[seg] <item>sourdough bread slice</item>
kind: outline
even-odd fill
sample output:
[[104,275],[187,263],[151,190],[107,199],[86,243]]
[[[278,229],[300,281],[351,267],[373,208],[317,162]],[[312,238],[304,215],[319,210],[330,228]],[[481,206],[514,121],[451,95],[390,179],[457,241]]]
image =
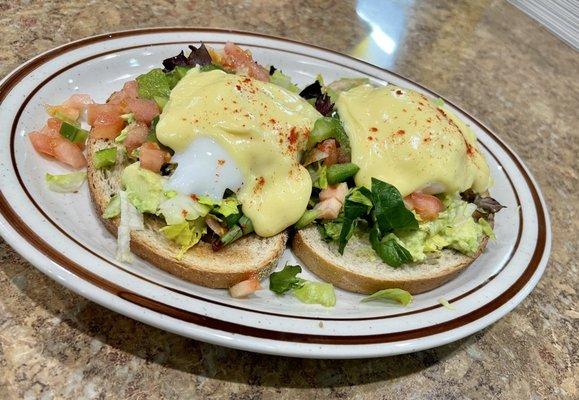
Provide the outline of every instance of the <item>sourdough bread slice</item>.
[[339,254],[337,244],[325,242],[316,226],[311,226],[296,232],[292,245],[292,250],[308,268],[322,279],[346,290],[360,293],[369,294],[388,288],[400,288],[415,294],[433,289],[445,283],[457,275],[477,258],[486,246],[488,238],[484,239],[476,254],[470,257],[449,249],[441,250],[440,257],[429,259],[423,262],[410,264],[395,268],[391,267],[383,262],[372,249],[369,240],[355,235],[349,240],[343,255]]
[[[239,282],[254,276],[261,279],[267,276],[275,266],[285,247],[288,234],[284,232],[269,238],[263,238],[253,234],[245,236],[217,252],[213,251],[210,244],[201,242],[186,252],[182,259],[178,260],[175,257],[179,250],[178,246],[168,240],[157,230],[164,225],[162,218],[151,215],[145,215],[145,230],[131,232],[131,251],[161,269],[193,283],[212,288],[228,288]],[[116,236],[120,218],[104,219],[102,215],[111,197],[121,189],[121,174],[128,162],[124,155],[124,146],[109,140],[89,139],[87,145],[87,158],[88,162],[87,177],[91,199],[98,215],[107,229]],[[93,162],[94,152],[117,145],[117,164],[109,169],[95,169]]]

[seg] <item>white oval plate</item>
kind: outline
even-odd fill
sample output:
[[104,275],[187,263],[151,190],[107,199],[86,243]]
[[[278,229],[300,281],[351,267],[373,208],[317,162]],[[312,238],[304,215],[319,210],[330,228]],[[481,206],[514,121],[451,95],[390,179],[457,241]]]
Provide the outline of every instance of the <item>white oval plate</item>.
[[[361,296],[337,289],[337,306],[331,309],[300,303],[291,296],[277,297],[267,290],[259,291],[256,296],[245,300],[231,299],[226,290],[213,290],[182,281],[139,259],[132,265],[119,264],[114,257],[116,242],[100,223],[93,210],[86,186],[77,194],[55,194],[46,189],[43,176],[47,172],[62,173],[65,169],[35,154],[25,134],[41,127],[46,118],[43,108],[44,103],[58,103],[74,92],[87,93],[101,103],[125,82],[154,67],[190,44],[206,43],[220,48],[228,40],[250,49],[258,62],[279,67],[302,87],[321,73],[328,82],[341,77],[367,77],[377,84],[390,82],[435,96],[432,92],[398,75],[338,53],[293,41],[250,33],[209,29],[161,28],[122,32],[88,38],[59,47],[30,60],[0,82],[0,232],[8,243],[40,270],[70,289],[106,307],[141,321],[191,338],[250,351],[301,357],[334,358],[376,357],[410,352],[437,346],[462,338],[487,326],[506,314],[526,297],[538,281],[546,265],[551,245],[551,231],[545,204],[536,183],[518,157],[495,134],[448,102],[449,106],[475,130],[482,145],[496,183],[490,193],[506,207],[496,218],[497,240],[490,243],[484,254],[454,280],[433,291],[416,296],[411,306],[405,308],[375,303],[360,303]],[[280,263],[297,262],[288,249]],[[446,298],[455,309],[451,310],[440,305],[439,298]],[[317,279],[305,270],[307,279]]]

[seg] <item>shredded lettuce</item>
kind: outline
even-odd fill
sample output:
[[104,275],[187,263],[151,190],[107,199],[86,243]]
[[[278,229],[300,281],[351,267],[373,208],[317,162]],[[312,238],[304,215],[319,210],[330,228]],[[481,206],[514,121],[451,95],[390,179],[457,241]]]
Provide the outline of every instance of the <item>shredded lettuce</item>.
[[59,175],[55,175],[48,173],[44,176],[47,183],[49,189],[55,192],[64,193],[69,193],[78,191],[84,182],[87,175],[85,171],[80,171],[71,173]]
[[304,303],[311,304],[319,304],[325,307],[333,307],[336,303],[336,297],[333,285],[329,283],[321,282],[315,282],[305,281],[302,286],[293,290],[293,295],[299,300]]
[[144,225],[143,216],[131,203],[126,192],[122,190],[119,194],[120,202],[120,222],[117,235],[117,252],[116,257],[119,261],[126,262],[132,262],[134,258],[130,250],[130,235],[131,231],[144,229]]
[[120,215],[120,196],[119,194],[115,194],[109,201],[108,205],[107,206],[102,215],[103,218],[108,219],[114,218]]
[[297,85],[293,84],[290,77],[284,74],[279,70],[275,70],[273,74],[270,77],[270,82],[286,89],[297,94],[300,90]]
[[280,296],[290,291],[299,301],[309,304],[319,304],[328,307],[333,307],[336,302],[336,298],[333,285],[329,283],[319,282],[313,282],[305,280],[296,275],[302,271],[300,265],[286,265],[282,271],[271,273],[269,289]]
[[206,216],[211,208],[194,200],[189,196],[181,194],[175,192],[175,194],[171,194],[171,197],[163,201],[159,205],[159,211],[165,219],[167,224],[170,225],[182,224],[187,220],[191,221],[197,219],[197,218]]
[[173,225],[168,225],[160,229],[167,239],[171,240],[181,247],[175,258],[181,260],[186,251],[198,243],[203,235],[207,232],[207,226],[203,218],[199,218],[193,221],[188,221]]
[[440,298],[439,299],[439,303],[444,307],[450,310],[454,310],[456,308],[448,302],[448,300],[443,297],[442,297]]
[[402,289],[396,288],[391,288],[378,291],[369,296],[362,299],[362,302],[379,301],[396,302],[404,306],[406,306],[411,303],[413,298],[411,294],[407,291]]
[[496,239],[496,236],[494,232],[492,227],[488,221],[483,218],[479,218],[478,220],[478,224],[481,225],[484,234],[490,238],[492,239]]
[[212,207],[214,211],[225,217],[235,214],[239,214],[239,208],[238,210],[239,203],[235,197],[231,196],[219,201],[213,200],[212,198],[205,196],[200,196],[198,202],[201,204],[206,205]]

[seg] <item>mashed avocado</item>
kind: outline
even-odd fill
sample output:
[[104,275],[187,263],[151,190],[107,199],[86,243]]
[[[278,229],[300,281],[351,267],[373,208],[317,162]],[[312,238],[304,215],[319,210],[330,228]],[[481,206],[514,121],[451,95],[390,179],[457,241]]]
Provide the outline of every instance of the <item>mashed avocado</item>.
[[139,161],[126,167],[123,172],[121,180],[122,184],[126,191],[129,200],[137,209],[140,213],[150,213],[155,214],[163,197],[163,178],[159,175],[151,171],[141,168]]
[[489,234],[490,225],[484,220],[478,222],[473,219],[472,214],[476,208],[475,204],[470,204],[460,199],[459,195],[449,195],[443,201],[446,208],[435,220],[421,223],[418,230],[406,233],[397,233],[405,248],[411,253],[415,262],[423,261],[429,253],[435,252],[447,247],[468,255],[472,255],[477,251],[484,236]]

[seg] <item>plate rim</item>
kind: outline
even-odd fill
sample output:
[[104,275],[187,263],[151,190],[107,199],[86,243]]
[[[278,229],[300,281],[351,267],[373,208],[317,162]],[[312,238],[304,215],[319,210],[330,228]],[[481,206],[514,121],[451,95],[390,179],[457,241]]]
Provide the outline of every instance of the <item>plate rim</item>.
[[[289,42],[300,46],[304,46],[331,53],[375,68],[397,77],[409,83],[417,86],[431,94],[445,99],[435,92],[412,80],[407,78],[400,74],[389,70],[341,53],[315,45],[281,37],[245,31],[213,28],[166,27],[150,28],[125,30],[84,38],[68,43],[62,45],[42,53],[16,68],[0,81],[0,104],[10,91],[19,81],[19,79],[12,83],[12,80],[20,76],[24,77],[28,75],[27,69],[36,65],[41,65],[52,59],[72,50],[98,42],[130,36],[137,36],[145,34],[158,33],[176,33],[181,32],[190,34],[193,33],[208,33],[215,32],[229,34],[236,34],[247,35],[265,39],[272,39],[284,42]],[[545,241],[542,252],[538,259],[536,267],[528,278],[515,292],[511,297],[494,309],[478,318],[460,326],[458,326],[463,328],[475,323],[484,317],[490,316],[507,304],[508,310],[500,313],[494,320],[483,325],[486,326],[504,315],[513,308],[529,293],[539,280],[547,263],[550,251],[551,243],[551,231],[550,220],[547,206],[540,189],[533,176],[516,153],[507,145],[491,130],[477,119],[452,102],[445,100],[445,101],[456,108],[478,125],[482,129],[491,136],[491,138],[507,152],[515,163],[520,171],[524,173],[522,176],[525,181],[526,185],[532,193],[537,212],[541,211],[544,217],[545,223],[544,229]],[[107,307],[114,309],[122,314],[128,315],[121,306],[118,310],[111,306],[110,302],[98,301],[103,299],[99,296],[89,296],[84,292],[79,294]],[[19,244],[15,246],[13,238],[9,235],[4,224],[0,224],[4,238],[15,249],[21,248]],[[290,354],[289,352],[281,350],[273,353],[286,355],[315,356],[317,354]],[[53,273],[47,273],[46,268],[41,268],[37,263],[31,262],[34,266],[54,279]],[[481,327],[473,327],[471,332],[467,332],[459,337],[463,337],[483,328]],[[170,330],[166,325],[160,326],[153,321],[144,321],[144,322]],[[134,299],[121,297],[130,305],[135,305]],[[77,293],[80,291],[73,285],[64,284]],[[426,348],[443,344],[441,341],[421,348]],[[30,244],[28,236],[20,235],[24,240],[26,244]],[[324,346],[338,346],[343,348],[344,345],[329,344],[321,344]],[[232,347],[237,347],[230,343],[217,342]],[[77,272],[76,277],[86,283],[86,282]],[[128,316],[137,319],[142,319],[133,314]],[[427,339],[433,335],[426,335],[420,339]],[[0,199],[6,200],[0,190]],[[254,347],[245,350],[260,351]],[[344,354],[337,354],[336,357],[344,358]],[[150,312],[157,313],[150,308],[145,306]],[[152,301],[150,299],[139,296],[146,301]],[[58,259],[62,255],[58,252],[56,259]],[[497,299],[505,294],[505,292],[499,294]],[[119,298],[112,293],[108,293],[117,299]],[[23,254],[24,244],[19,254]],[[59,263],[56,264],[61,268],[65,268]],[[171,306],[160,303],[166,308]],[[230,333],[233,331],[225,329],[224,331]],[[392,352],[386,352],[383,354],[395,354]],[[459,328],[451,328],[451,332]],[[418,350],[418,348],[414,348],[410,351]],[[206,341],[213,342],[205,337]],[[8,91],[3,89],[8,86]],[[360,344],[356,344],[352,346],[360,346]],[[50,259],[54,260],[56,258],[49,257]],[[523,278],[521,276],[516,282]],[[97,285],[93,287],[100,289]],[[163,314],[156,314],[163,317]],[[133,295],[139,295],[133,293],[129,297]],[[26,258],[30,260],[27,256],[23,256]],[[59,279],[60,283],[64,282]],[[18,214],[14,214],[19,218]],[[292,339],[291,343],[295,343]],[[49,243],[46,244],[50,247]],[[533,260],[532,258],[529,265]]]

